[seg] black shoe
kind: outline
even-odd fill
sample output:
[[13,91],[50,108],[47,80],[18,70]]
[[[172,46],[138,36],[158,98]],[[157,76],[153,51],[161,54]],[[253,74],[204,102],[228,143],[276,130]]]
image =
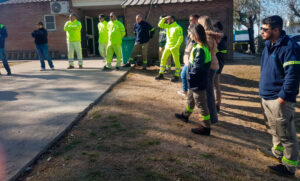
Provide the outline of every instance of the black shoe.
[[11,72],[7,72],[7,76],[13,75],[11,73]]
[[203,126],[202,125],[197,128],[192,128],[191,131],[192,132],[196,134],[205,135],[209,136],[210,134],[211,129]]
[[289,169],[285,168],[287,167],[281,164],[273,166],[268,166],[268,167],[271,172],[281,176],[290,177],[296,176],[294,175],[296,174],[287,170]]
[[69,65],[67,68],[68,69],[74,69],[74,66]]
[[116,70],[120,70],[120,67],[118,66],[117,65]]
[[110,71],[112,69],[110,68],[109,68],[105,66],[104,66],[102,70],[103,71]]
[[219,114],[220,111],[220,106],[218,105],[216,105],[216,109]]
[[83,66],[81,65],[79,65],[79,69],[83,69]]
[[129,62],[124,65],[122,66],[125,67],[131,67],[131,63]]
[[188,123],[189,121],[189,117],[188,117],[184,115],[182,114],[184,113],[178,114],[180,113],[175,113],[175,117],[178,119],[182,120],[184,122]]
[[154,78],[157,80],[163,80],[164,79],[164,75],[163,74],[159,74]]
[[179,77],[177,76],[173,76],[173,79],[172,77],[171,82],[175,82],[179,81]]
[[145,67],[143,67],[142,70],[147,70],[147,68]]

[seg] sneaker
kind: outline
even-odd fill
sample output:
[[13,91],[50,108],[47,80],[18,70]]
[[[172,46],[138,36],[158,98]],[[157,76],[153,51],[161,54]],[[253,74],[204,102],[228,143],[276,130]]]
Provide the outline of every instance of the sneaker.
[[210,134],[211,129],[203,126],[202,125],[197,128],[192,128],[191,131],[192,132],[196,134],[205,135],[209,136]]
[[125,67],[131,67],[131,63],[129,62],[124,65],[122,66]]
[[179,91],[177,91],[177,95],[178,94],[184,97],[187,97],[187,92]]
[[56,69],[53,67],[50,69],[53,71]]
[[108,71],[112,69],[110,68],[109,68],[105,66],[104,66],[102,70],[104,71]]
[[296,176],[295,175],[295,173],[289,171],[286,167],[287,166],[285,166],[281,164],[273,166],[268,166],[268,167],[271,172],[281,176],[290,177]]
[[179,81],[179,77],[177,76],[173,76],[173,79],[172,77],[171,82],[175,82]]
[[184,122],[188,123],[189,121],[189,117],[188,117],[184,115],[182,114],[184,113],[178,114],[180,113],[175,113],[175,117],[178,119],[182,120]]
[[7,72],[7,76],[9,76],[13,74],[11,72]]
[[70,65],[66,68],[69,69],[74,69],[74,66]]
[[79,69],[83,69],[83,66],[81,65],[79,65]]
[[158,74],[155,78],[155,80],[163,80],[164,79],[164,75],[162,74]]
[[46,71],[46,69],[45,68],[41,68],[40,71]]

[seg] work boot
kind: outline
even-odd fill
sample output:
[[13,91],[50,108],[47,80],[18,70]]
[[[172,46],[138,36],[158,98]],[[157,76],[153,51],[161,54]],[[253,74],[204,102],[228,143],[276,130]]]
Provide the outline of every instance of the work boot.
[[179,81],[179,77],[177,76],[173,76],[171,80],[171,82],[175,82]]
[[216,105],[216,109],[219,114],[220,111],[220,105]]
[[13,74],[9,71],[8,73],[7,71],[7,76],[9,76]]
[[209,136],[210,134],[211,129],[203,126],[201,125],[197,128],[192,128],[191,131],[192,132],[196,134],[205,135]]
[[112,69],[105,66],[107,65],[105,65],[102,70],[104,71],[108,71]]
[[268,167],[271,172],[281,176],[290,177],[296,176],[295,175],[295,173],[289,171],[286,167],[287,166],[285,166],[281,164],[273,166],[268,166]]
[[83,69],[83,66],[81,65],[79,65],[79,69]]
[[184,115],[183,113],[179,114],[180,113],[175,113],[175,117],[178,119],[182,120],[184,122],[188,123],[189,121],[189,117]]
[[70,65],[66,68],[69,69],[74,69],[74,66]]
[[120,68],[118,65],[116,68],[117,71],[121,69]]
[[163,80],[164,79],[164,75],[162,74],[158,74],[155,78],[155,80]]
[[123,64],[123,67],[131,67],[131,62],[127,62],[124,66]]
[[145,67],[143,67],[142,70],[147,70],[147,68]]

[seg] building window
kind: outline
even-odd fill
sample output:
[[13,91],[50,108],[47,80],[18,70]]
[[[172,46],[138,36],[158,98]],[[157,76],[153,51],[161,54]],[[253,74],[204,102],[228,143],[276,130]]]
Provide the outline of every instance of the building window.
[[49,31],[55,31],[56,29],[55,16],[53,15],[46,15],[44,16],[45,28]]

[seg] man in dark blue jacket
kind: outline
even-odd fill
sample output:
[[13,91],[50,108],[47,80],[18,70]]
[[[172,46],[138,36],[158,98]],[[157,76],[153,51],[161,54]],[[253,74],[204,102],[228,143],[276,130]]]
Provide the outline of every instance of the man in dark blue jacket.
[[299,45],[288,37],[282,29],[283,23],[282,18],[278,16],[271,16],[263,20],[261,30],[262,39],[267,40],[262,54],[261,69],[261,74],[259,86],[259,93],[262,98],[262,105],[270,127],[270,132],[272,135],[272,141],[273,143],[272,152],[275,157],[281,161],[281,164],[274,166],[269,166],[270,171],[283,176],[293,176],[298,165],[298,143],[296,133],[294,117],[296,98],[299,92],[300,68],[300,49]]
[[8,36],[6,28],[3,24],[0,23],[0,60],[2,60],[2,62],[7,72],[7,75],[11,75],[11,71],[5,55],[5,40],[7,37]]
[[144,22],[141,14],[138,14],[136,17],[136,22],[134,25],[134,33],[136,34],[135,43],[135,44],[128,62],[125,66],[126,67],[130,67],[131,62],[133,61],[135,57],[139,52],[140,49],[142,49],[143,63],[143,70],[147,70],[146,69],[148,63],[147,58],[148,48],[148,44],[149,40],[153,37],[155,30],[150,24],[145,21]]

